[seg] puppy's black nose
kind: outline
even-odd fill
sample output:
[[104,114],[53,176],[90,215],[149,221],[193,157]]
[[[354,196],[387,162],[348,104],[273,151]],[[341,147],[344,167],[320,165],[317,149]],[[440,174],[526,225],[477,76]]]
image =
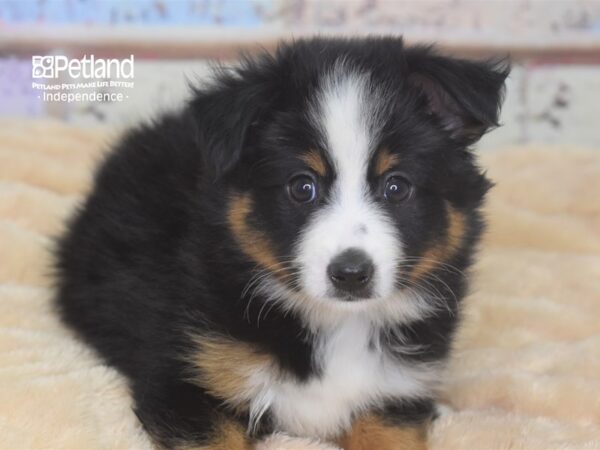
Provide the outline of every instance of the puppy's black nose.
[[364,251],[355,248],[351,248],[342,252],[332,260],[327,269],[328,276],[335,287],[340,290],[350,293],[354,293],[367,291],[374,272],[374,266],[372,261]]

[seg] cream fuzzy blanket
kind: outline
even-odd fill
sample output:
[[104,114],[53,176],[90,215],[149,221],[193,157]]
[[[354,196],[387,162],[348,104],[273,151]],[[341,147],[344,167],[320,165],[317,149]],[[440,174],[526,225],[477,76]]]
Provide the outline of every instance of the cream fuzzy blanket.
[[[436,422],[430,433],[431,449],[600,449],[600,151],[527,147],[484,153],[481,161],[497,184],[490,197],[488,212],[490,226],[475,272],[473,293],[465,302],[466,320],[460,334],[446,384],[446,402],[454,409]],[[152,447],[132,412],[124,380],[77,341],[57,321],[50,304],[49,262],[50,236],[59,234],[62,224],[89,185],[91,170],[105,143],[114,136],[100,130],[84,131],[56,123],[0,121],[0,449],[56,448],[67,449],[143,449]]]

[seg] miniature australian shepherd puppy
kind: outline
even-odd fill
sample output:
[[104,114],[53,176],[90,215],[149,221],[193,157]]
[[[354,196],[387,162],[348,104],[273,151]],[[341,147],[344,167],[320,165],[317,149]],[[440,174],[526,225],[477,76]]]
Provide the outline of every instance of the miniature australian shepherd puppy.
[[441,56],[428,46],[406,47],[400,38],[333,39],[319,38],[282,44],[276,52],[245,59],[236,68],[220,70],[209,85],[197,89],[184,109],[126,133],[100,167],[91,192],[71,223],[57,250],[57,303],[63,320],[129,380],[137,416],[159,447],[217,450],[292,449],[396,450],[426,448],[426,426],[435,413],[436,391],[460,316],[460,304],[467,288],[466,276],[483,227],[480,208],[490,184],[478,166],[470,147],[490,128],[496,126],[508,67],[502,62],[476,62]]

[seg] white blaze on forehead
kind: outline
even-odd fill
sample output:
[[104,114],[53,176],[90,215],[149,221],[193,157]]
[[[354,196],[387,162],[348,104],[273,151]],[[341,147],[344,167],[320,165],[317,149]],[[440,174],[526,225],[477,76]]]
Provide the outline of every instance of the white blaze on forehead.
[[[335,194],[344,194],[339,189],[343,183],[345,188],[364,189],[366,182],[366,173],[374,136],[373,118],[376,114],[376,99],[373,94],[369,94],[369,76],[365,74],[349,74],[338,68],[326,79],[318,100],[318,115],[316,119],[325,139],[325,146],[334,164],[337,175],[344,178],[342,183],[338,183]],[[352,192],[354,196],[361,192]]]

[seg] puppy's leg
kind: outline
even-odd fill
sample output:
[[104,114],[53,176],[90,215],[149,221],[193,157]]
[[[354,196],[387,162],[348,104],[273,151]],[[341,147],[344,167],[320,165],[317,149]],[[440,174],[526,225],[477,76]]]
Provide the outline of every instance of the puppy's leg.
[[190,445],[186,444],[178,446],[178,450],[252,450],[253,446],[245,432],[243,426],[239,423],[233,420],[222,418],[216,422],[212,433],[200,443]]
[[162,378],[146,379],[132,385],[135,402],[135,411],[138,417],[159,448],[164,449],[235,450],[253,450],[253,440],[247,436],[245,422],[223,409],[222,402],[208,395],[202,388],[190,383],[174,381],[168,375]]
[[343,450],[427,450],[427,426],[432,416],[434,410],[433,403],[424,400],[424,402],[407,405],[392,405],[381,410],[368,413],[356,419],[353,424],[352,429],[338,441]]
[[426,431],[424,424],[416,425],[414,424],[401,426],[397,425],[390,425],[380,418],[373,415],[368,415],[356,421],[350,433],[341,439],[340,443],[344,450],[426,450]]
[[222,401],[212,397],[197,385],[174,381],[168,376],[162,379],[145,380],[143,384],[134,385],[135,410],[140,420],[159,448],[179,450],[339,450],[339,447],[306,439],[294,438],[278,434],[273,434],[259,440],[252,438],[246,433],[247,423],[222,408]]

